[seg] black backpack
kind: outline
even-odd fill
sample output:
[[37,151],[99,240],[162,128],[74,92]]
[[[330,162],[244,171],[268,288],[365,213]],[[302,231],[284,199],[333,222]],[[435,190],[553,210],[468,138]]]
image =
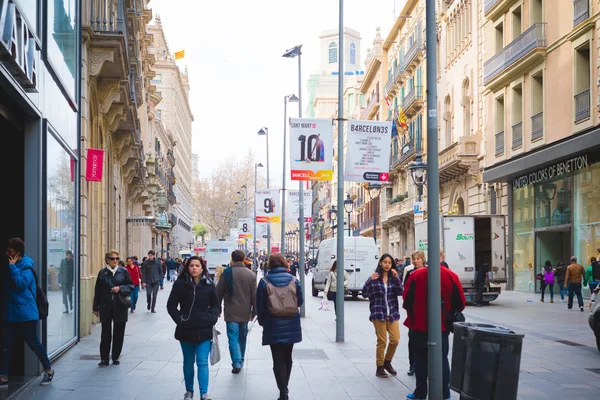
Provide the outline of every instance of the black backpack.
[[39,315],[39,319],[42,320],[47,318],[49,313],[49,303],[47,297],[45,293],[39,285],[38,280],[37,274],[33,268],[29,268],[33,273],[36,284],[36,290],[35,297]]
[[592,277],[595,282],[600,282],[600,262],[598,261],[594,261],[592,264]]

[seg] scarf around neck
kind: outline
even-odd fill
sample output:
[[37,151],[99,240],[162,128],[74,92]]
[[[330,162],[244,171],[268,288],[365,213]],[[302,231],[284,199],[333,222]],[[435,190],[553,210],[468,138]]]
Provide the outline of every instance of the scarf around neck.
[[118,265],[113,269],[108,265],[106,265],[106,270],[107,268],[109,272],[110,271],[113,275],[114,277],[118,269]]

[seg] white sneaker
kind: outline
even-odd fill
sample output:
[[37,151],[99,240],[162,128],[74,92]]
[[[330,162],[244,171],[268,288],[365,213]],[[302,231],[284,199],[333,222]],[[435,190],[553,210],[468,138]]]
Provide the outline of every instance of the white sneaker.
[[190,391],[186,391],[184,398],[184,400],[191,399],[193,399],[193,395],[194,393]]
[[564,303],[564,299],[560,299],[562,300],[559,302]]

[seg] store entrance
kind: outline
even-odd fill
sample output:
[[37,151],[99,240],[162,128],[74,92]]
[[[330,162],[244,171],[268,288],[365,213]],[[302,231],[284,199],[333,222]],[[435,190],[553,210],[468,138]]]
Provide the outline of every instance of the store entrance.
[[[536,232],[536,249],[535,272],[536,274],[542,271],[545,261],[549,260],[552,264],[553,268],[557,267],[557,263],[560,259],[568,265],[572,254],[571,243],[571,227],[558,227]],[[535,291],[539,293],[540,287],[540,281],[535,280]],[[555,285],[555,293],[558,293],[558,285]]]
[[[24,162],[23,158],[24,152],[24,142],[23,119],[22,115],[0,103],[0,131],[2,135],[2,157],[0,157],[0,181],[3,185],[3,201],[5,205],[2,211],[3,221],[0,225],[0,247],[1,251],[0,286],[3,292],[6,279],[7,268],[5,268],[7,260],[4,254],[7,240],[12,237],[24,237]],[[22,376],[24,372],[24,355],[23,343],[16,345],[12,358],[10,374],[14,376]],[[4,296],[0,294],[0,314],[5,311]],[[0,329],[0,340],[2,340],[2,333]]]

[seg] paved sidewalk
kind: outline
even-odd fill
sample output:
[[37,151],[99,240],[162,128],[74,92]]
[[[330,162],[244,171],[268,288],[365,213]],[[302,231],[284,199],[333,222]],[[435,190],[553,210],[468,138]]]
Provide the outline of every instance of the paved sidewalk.
[[[35,382],[20,396],[18,400],[41,399],[47,400],[64,399],[90,400],[107,399],[182,399],[185,391],[182,374],[181,350],[173,335],[175,327],[164,307],[172,284],[166,283],[165,290],[160,292],[156,315],[145,311],[145,295],[140,296],[139,310],[128,321],[121,365],[97,368],[100,327],[95,325],[92,335],[85,338],[55,364],[56,378],[50,387],[41,387]],[[468,307],[466,314],[469,322],[495,322],[526,334],[520,376],[519,399],[526,400],[550,399],[586,400],[597,399],[600,392],[600,374],[587,369],[600,368],[600,353],[596,350],[593,334],[587,324],[587,312],[566,311],[563,303],[540,303],[535,295],[505,292],[491,306],[482,308]],[[399,373],[396,378],[380,379],[375,377],[375,337],[373,328],[368,319],[368,301],[348,299],[346,303],[346,343],[336,344],[334,313],[317,311],[320,299],[309,296],[307,300],[307,318],[302,320],[304,342],[295,346],[293,371],[290,386],[290,399],[360,399],[364,400],[403,399],[414,387],[414,377],[407,377],[407,331],[402,326],[400,343],[394,364]],[[224,324],[222,319],[217,326],[222,333],[220,343],[223,361],[211,368],[209,393],[213,399],[242,400],[277,399],[278,393],[273,376],[270,349],[261,345],[261,328],[257,323],[249,336],[247,363],[240,375],[232,375]],[[566,340],[572,343],[562,344],[556,340]],[[456,400],[460,397],[455,392],[452,397]]]

